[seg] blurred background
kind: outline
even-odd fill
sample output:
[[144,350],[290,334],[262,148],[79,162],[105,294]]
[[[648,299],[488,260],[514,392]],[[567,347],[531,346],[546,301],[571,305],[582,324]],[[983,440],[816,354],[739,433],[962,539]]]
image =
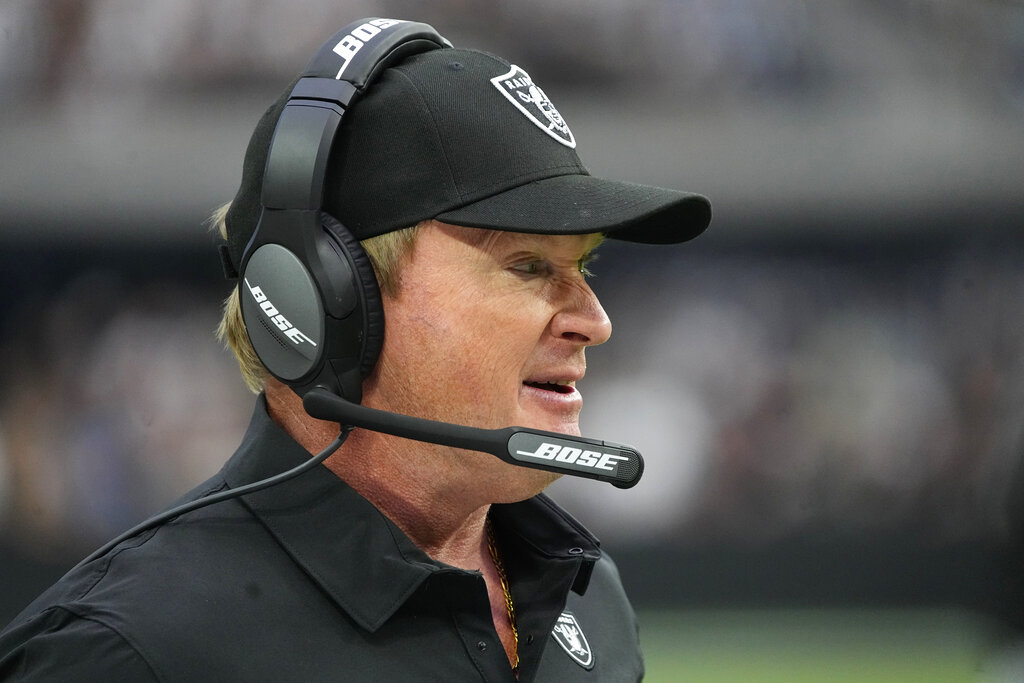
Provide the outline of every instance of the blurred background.
[[245,144],[261,113],[334,30],[362,16],[395,16],[429,22],[456,44],[508,56],[540,82],[574,131],[582,159],[595,174],[705,193],[716,208],[711,231],[682,249],[605,245],[592,282],[617,328],[610,342],[589,354],[584,432],[636,445],[648,461],[644,481],[627,492],[588,482],[560,481],[551,493],[598,534],[615,557],[641,617],[650,680],[1018,681],[1024,674],[1024,5],[1012,0],[440,0],[433,2],[332,0],[0,0],[0,416],[0,622],[5,623],[84,554],[214,473],[237,445],[253,406],[230,357],[212,336],[227,291],[205,218],[236,191]]

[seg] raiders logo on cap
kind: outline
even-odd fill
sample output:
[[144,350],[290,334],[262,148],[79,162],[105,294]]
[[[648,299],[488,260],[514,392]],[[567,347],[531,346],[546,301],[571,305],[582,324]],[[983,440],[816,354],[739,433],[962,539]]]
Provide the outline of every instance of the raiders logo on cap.
[[537,86],[526,72],[513,64],[508,73],[491,79],[492,84],[530,120],[542,130],[560,143],[570,148],[576,148],[576,142],[572,133],[565,121],[543,91]]
[[569,612],[563,612],[559,617],[552,631],[552,637],[576,663],[588,670],[592,669],[594,665],[594,657],[589,643],[574,615]]

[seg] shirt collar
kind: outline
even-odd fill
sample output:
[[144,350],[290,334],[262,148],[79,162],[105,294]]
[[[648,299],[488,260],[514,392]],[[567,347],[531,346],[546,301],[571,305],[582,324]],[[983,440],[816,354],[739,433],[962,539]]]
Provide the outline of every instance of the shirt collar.
[[[455,570],[426,556],[393,522],[323,465],[293,479],[241,498],[294,561],[363,628],[375,632],[434,572]],[[588,530],[544,494],[521,502],[492,506],[492,518],[502,537],[506,534],[519,555],[514,564],[523,571],[575,571],[571,583],[573,591],[584,594],[594,564],[600,556],[599,542]],[[310,458],[310,454],[289,436],[267,414],[265,398],[261,394],[242,444],[225,466],[224,477],[229,486],[235,487],[283,472]]]

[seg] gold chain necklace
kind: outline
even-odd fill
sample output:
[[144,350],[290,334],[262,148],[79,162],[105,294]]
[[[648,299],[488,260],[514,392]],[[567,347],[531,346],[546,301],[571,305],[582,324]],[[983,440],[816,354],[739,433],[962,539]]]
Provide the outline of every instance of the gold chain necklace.
[[506,608],[512,632],[514,644],[514,658],[512,664],[513,673],[518,675],[519,658],[518,647],[518,634],[514,606],[505,569],[499,555],[495,541],[493,526],[489,518],[488,518],[485,526],[488,548],[499,579],[500,584],[504,595]]

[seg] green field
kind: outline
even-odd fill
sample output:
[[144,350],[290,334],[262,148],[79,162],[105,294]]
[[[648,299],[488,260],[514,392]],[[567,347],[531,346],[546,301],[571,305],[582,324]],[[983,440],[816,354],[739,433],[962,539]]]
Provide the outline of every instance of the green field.
[[641,636],[647,664],[647,679],[652,682],[737,683],[864,683],[1024,683],[1020,649],[1011,648],[985,619],[952,610],[694,610],[677,612],[647,611],[640,612]]

